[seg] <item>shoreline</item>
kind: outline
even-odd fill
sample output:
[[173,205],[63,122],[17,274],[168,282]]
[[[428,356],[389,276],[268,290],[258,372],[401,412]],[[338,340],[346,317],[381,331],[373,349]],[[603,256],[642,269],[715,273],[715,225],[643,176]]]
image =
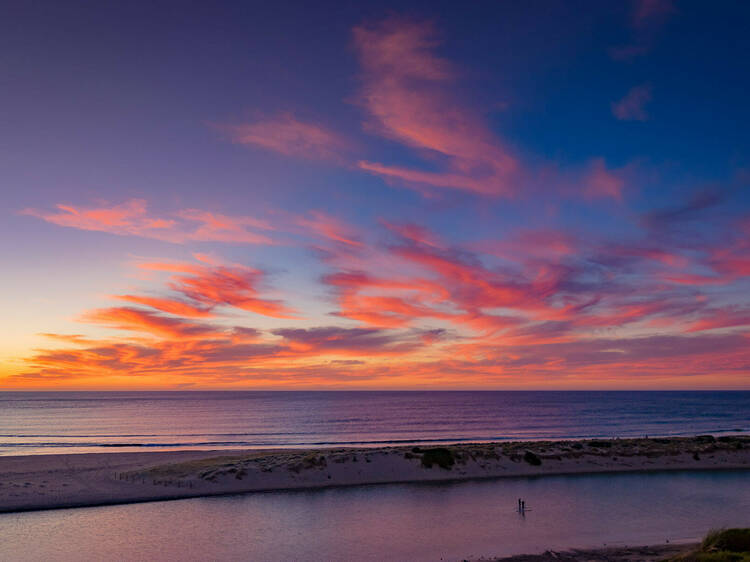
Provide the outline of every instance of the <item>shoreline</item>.
[[492,558],[481,558],[471,562],[613,562],[652,562],[668,560],[676,556],[682,555],[694,550],[700,546],[700,542],[687,542],[685,543],[676,543],[634,546],[619,546],[588,549],[548,550],[539,554],[526,554]]
[[11,456],[0,457],[0,513],[108,505],[257,492],[265,492],[365,485],[442,482],[511,477],[665,471],[750,469],[750,437],[740,436],[713,437],[706,435],[697,437],[469,443],[440,446],[316,449],[294,449],[117,452]]

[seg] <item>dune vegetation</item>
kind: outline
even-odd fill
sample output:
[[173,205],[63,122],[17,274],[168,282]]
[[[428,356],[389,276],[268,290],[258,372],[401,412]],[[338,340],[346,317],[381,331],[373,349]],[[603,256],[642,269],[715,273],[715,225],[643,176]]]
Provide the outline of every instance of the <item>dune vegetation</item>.
[[703,540],[699,548],[669,559],[672,562],[750,562],[750,528],[715,529],[710,531]]

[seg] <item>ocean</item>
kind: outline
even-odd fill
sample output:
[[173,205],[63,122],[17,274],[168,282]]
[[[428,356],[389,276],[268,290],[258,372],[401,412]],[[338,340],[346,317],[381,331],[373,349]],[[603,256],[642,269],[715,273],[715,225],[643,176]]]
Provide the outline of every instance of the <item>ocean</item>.
[[187,392],[0,392],[0,455],[38,454],[152,450],[325,447],[488,441],[724,434],[750,431],[750,391],[659,391],[655,392],[607,391],[482,391],[262,392],[249,391]]

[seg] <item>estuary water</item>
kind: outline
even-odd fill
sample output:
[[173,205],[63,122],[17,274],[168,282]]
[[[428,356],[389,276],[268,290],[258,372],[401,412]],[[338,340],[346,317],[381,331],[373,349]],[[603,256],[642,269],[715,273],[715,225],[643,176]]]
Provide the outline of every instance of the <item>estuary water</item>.
[[[319,490],[264,493],[137,504],[0,515],[0,560],[110,561],[180,560],[337,561],[436,561],[540,552],[549,549],[651,544],[697,540],[711,528],[730,526],[750,526],[750,471],[609,474],[515,478],[442,484],[381,485]],[[524,498],[529,509],[523,517],[515,509],[517,498]]]
[[589,392],[511,391],[339,392],[230,392],[0,392],[0,455],[150,450],[366,446],[412,443],[611,437],[659,436],[731,433],[750,430],[750,392]]

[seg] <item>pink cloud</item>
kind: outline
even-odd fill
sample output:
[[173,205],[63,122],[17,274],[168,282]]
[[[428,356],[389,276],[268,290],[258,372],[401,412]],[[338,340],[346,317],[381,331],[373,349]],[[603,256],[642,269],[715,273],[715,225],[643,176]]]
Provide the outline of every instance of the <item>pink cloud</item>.
[[364,244],[358,239],[358,234],[357,229],[352,226],[321,211],[310,211],[307,215],[294,217],[292,220],[299,226],[317,236],[336,242],[355,247],[360,247]]
[[589,171],[585,176],[584,181],[585,186],[584,195],[590,198],[595,198],[608,197],[619,201],[623,201],[623,190],[625,186],[625,182],[621,175],[607,168],[603,158],[594,159]]
[[434,247],[444,247],[445,245],[437,234],[419,225],[412,223],[391,223],[387,221],[381,221],[388,229],[403,238],[421,244]]
[[25,209],[20,213],[39,218],[56,225],[84,230],[101,231],[124,235],[135,235],[158,238],[168,236],[175,225],[174,221],[149,216],[146,201],[141,199],[132,199],[124,203],[110,206],[90,207],[78,207],[62,204],[55,205],[59,212],[45,212],[32,209]]
[[18,384],[85,379],[101,383],[129,376],[161,384],[194,382],[207,387],[220,384],[306,385],[356,385],[366,381],[389,387],[415,380],[436,384],[499,385],[534,379],[540,384],[617,380],[624,385],[635,385],[633,378],[647,372],[649,384],[668,376],[676,386],[687,376],[722,375],[723,379],[747,372],[748,307],[726,308],[711,304],[710,293],[662,282],[663,269],[691,267],[697,259],[736,271],[733,260],[745,255],[746,244],[740,235],[726,248],[726,256],[708,248],[677,251],[658,239],[612,244],[556,229],[522,229],[509,232],[503,240],[488,240],[480,254],[453,245],[419,224],[387,224],[389,244],[377,247],[357,246],[356,252],[336,236],[323,236],[341,251],[325,264],[334,270],[322,280],[333,296],[331,316],[358,322],[361,326],[285,326],[269,331],[228,326],[214,320],[229,310],[235,318],[242,310],[280,318],[292,316],[285,304],[266,295],[264,271],[203,256],[196,262],[142,262],[141,269],[165,273],[166,287],[157,296],[134,294],[117,296],[129,306],[99,309],[83,314],[82,320],[125,332],[101,339],[58,335],[59,349],[40,349],[28,358],[29,372],[20,376]]
[[603,251],[612,256],[630,258],[634,258],[652,260],[660,263],[666,266],[677,267],[685,267],[690,264],[688,259],[675,250],[659,248],[657,246],[645,244],[634,244],[611,244],[606,246]]
[[673,0],[636,0],[635,4],[635,8],[632,15],[632,23],[635,28],[640,28],[662,22],[668,16],[676,11]]
[[323,279],[326,284],[336,289],[339,308],[338,315],[373,326],[382,327],[398,327],[410,325],[417,319],[424,318],[450,319],[453,315],[443,310],[438,309],[435,305],[449,298],[446,290],[437,283],[428,279],[408,277],[383,277],[355,271],[344,271],[327,276]]
[[473,248],[480,252],[493,255],[516,262],[521,262],[525,260],[542,258],[559,260],[583,251],[584,244],[578,237],[568,232],[552,229],[521,229],[509,235],[506,239],[498,240],[486,240],[473,244]]
[[645,55],[650,51],[657,31],[676,10],[672,0],[634,0],[632,10],[630,14],[630,25],[635,33],[632,43],[611,48],[609,52],[613,59],[623,61],[631,61],[637,57]]
[[149,213],[146,201],[141,199],[132,199],[120,204],[89,207],[57,204],[57,211],[43,211],[35,209],[24,209],[21,214],[32,216],[56,225],[83,230],[103,232],[123,236],[136,236],[180,244],[196,241],[201,242],[222,242],[248,244],[275,244],[272,239],[256,230],[274,230],[267,222],[252,217],[242,216],[229,216],[192,209],[183,210],[166,217],[155,216]]
[[[733,224],[731,234],[712,244],[708,244],[697,248],[700,252],[700,258],[696,260],[694,271],[681,272],[674,274],[668,273],[663,277],[667,281],[678,284],[699,286],[728,285],[746,278],[750,276],[750,245],[747,234],[750,230],[748,218],[744,218]],[[665,218],[691,216],[688,212],[694,212],[701,209],[705,203],[701,197],[684,207],[673,211],[671,215],[667,214]]]
[[275,117],[250,123],[235,125],[220,125],[216,127],[228,134],[233,143],[245,145],[253,145],[289,156],[300,157],[315,160],[325,160],[340,161],[343,154],[349,152],[350,144],[345,138],[337,133],[318,124],[300,121],[290,113],[284,113]]
[[399,244],[385,248],[386,254],[376,260],[377,266],[369,266],[366,261],[352,260],[360,270],[354,270],[340,254],[335,262],[341,271],[325,277],[324,282],[335,290],[339,315],[371,326],[400,327],[419,324],[430,319],[481,332],[485,338],[497,333],[515,345],[578,339],[584,334],[633,326],[632,330],[651,329],[679,329],[707,306],[707,302],[691,289],[664,285],[663,280],[677,268],[685,268],[693,264],[688,255],[649,241],[613,244],[555,230],[520,230],[509,234],[506,239],[471,245],[476,249],[505,260],[500,267],[489,267],[478,254],[437,241],[430,231],[415,225],[395,227],[385,224],[399,239]]
[[715,329],[745,327],[750,326],[750,310],[738,308],[709,309],[702,317],[687,327],[686,332],[695,332]]
[[256,244],[274,244],[272,240],[265,235],[255,232],[251,229],[269,231],[277,230],[265,220],[247,216],[231,216],[194,209],[185,209],[177,212],[177,216],[190,224],[195,224],[192,230],[186,233],[187,240]]
[[613,115],[619,120],[632,121],[645,121],[649,118],[644,106],[651,100],[652,96],[651,86],[647,84],[632,87],[628,92],[621,100],[612,103],[611,107]]
[[372,118],[367,124],[370,130],[418,150],[426,157],[440,160],[436,165],[437,171],[426,171],[366,161],[359,162],[360,169],[395,180],[408,186],[451,188],[489,195],[511,195],[515,190],[513,179],[519,170],[518,162],[488,128],[479,115],[456,100],[449,90],[459,77],[451,63],[433,54],[439,44],[434,27],[428,23],[419,23],[392,18],[371,26],[360,26],[354,29],[354,43],[362,68],[362,86],[359,100]]

